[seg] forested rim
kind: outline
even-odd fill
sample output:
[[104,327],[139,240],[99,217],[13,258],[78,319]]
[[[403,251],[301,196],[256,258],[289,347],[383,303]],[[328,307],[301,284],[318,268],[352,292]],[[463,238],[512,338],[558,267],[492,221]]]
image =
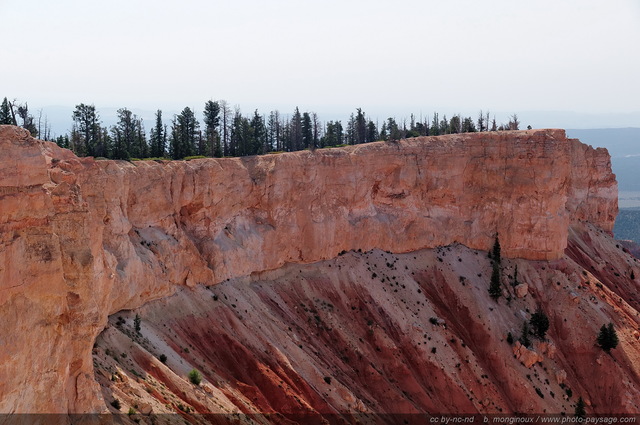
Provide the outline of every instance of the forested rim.
[[263,154],[273,152],[286,152],[400,139],[410,137],[472,132],[518,130],[520,123],[516,114],[510,116],[507,123],[498,125],[495,116],[480,110],[477,119],[455,115],[449,119],[437,113],[419,119],[413,114],[399,121],[390,117],[381,123],[372,121],[360,107],[352,113],[344,126],[340,120],[322,122],[315,112],[301,112],[297,106],[292,114],[282,114],[276,109],[262,116],[256,109],[252,115],[244,116],[238,106],[232,109],[226,100],[206,101],[201,122],[193,110],[187,106],[166,123],[161,110],[156,111],[154,123],[147,136],[142,119],[125,107],[117,111],[118,123],[110,127],[103,126],[95,106],[82,103],[76,105],[71,117],[73,124],[70,134],[51,137],[50,125],[40,111],[36,118],[30,113],[27,102],[9,101],[5,97],[0,107],[0,124],[19,125],[30,131],[33,136],[55,142],[62,147],[70,149],[78,156],[89,156],[128,160],[148,158],[165,159],[182,159],[196,156],[209,157],[230,157]]

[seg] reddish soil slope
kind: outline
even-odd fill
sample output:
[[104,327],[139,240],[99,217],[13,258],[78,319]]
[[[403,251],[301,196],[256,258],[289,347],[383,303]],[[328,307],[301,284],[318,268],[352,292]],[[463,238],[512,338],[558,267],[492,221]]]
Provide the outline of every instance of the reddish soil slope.
[[[573,413],[578,397],[585,399],[588,413],[640,413],[640,290],[638,262],[606,233],[587,225],[572,227],[565,257],[552,261],[502,260],[504,295],[496,302],[487,294],[492,267],[487,253],[458,245],[397,255],[380,251],[349,252],[333,260],[306,265],[294,265],[209,287],[185,288],[172,297],[152,302],[140,309],[115,315],[94,348],[94,364],[107,406],[117,398],[124,413],[131,407],[138,413],[178,413],[193,422],[206,420],[197,413],[273,414],[268,419],[275,422],[320,420],[320,416],[348,418],[352,415],[391,413]],[[539,308],[551,321],[545,341],[531,336],[530,350],[519,345],[523,324]],[[621,343],[609,355],[595,344],[599,328],[610,321],[614,324]],[[196,368],[204,377],[199,387],[190,383],[186,375]],[[133,329],[135,314],[141,317],[141,332]],[[516,266],[519,286],[513,287]],[[509,332],[516,341],[508,343]]]

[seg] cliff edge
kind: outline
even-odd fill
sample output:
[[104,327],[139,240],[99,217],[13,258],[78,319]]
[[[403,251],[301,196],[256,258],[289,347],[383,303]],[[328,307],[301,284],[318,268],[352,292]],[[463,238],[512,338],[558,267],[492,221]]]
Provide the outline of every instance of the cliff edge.
[[563,257],[572,225],[585,221],[610,233],[617,213],[617,186],[606,149],[594,149],[566,136],[564,130],[538,130],[451,135],[255,157],[163,162],[97,161],[91,158],[79,158],[56,145],[31,138],[24,129],[0,125],[0,321],[5,325],[0,340],[0,412],[85,412],[106,411],[99,388],[94,379],[91,351],[110,314],[170,295],[180,286],[212,285],[228,279],[279,268],[287,263],[308,263],[332,258],[342,251],[379,249],[401,253],[459,243],[473,249],[488,250],[499,233],[504,257],[551,261]]

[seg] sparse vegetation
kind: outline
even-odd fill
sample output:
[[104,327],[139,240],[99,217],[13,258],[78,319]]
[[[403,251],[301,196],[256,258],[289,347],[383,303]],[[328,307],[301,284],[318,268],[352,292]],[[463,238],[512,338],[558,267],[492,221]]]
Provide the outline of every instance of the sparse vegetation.
[[141,319],[138,313],[135,317],[134,320],[134,328],[137,333],[140,333],[141,329]]
[[163,364],[166,363],[167,359],[167,356],[165,354],[161,354],[159,357],[159,359]]
[[119,400],[117,399],[115,399],[110,403],[112,407],[113,407],[117,410],[120,410],[121,408],[121,404]]
[[202,377],[199,371],[195,369],[193,369],[189,372],[188,377],[190,382],[195,385],[200,385],[201,381],[202,381]]

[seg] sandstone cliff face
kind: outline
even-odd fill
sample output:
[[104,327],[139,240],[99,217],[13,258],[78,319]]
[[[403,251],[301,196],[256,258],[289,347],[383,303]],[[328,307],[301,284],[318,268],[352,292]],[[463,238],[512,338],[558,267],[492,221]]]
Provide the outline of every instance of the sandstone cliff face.
[[210,285],[239,276],[277,268],[289,262],[307,263],[332,258],[344,250],[377,248],[400,253],[458,243],[474,249],[488,249],[498,231],[505,256],[536,260],[562,258],[571,225],[584,220],[610,232],[617,212],[617,191],[607,152],[567,139],[561,130],[490,133],[412,139],[393,143],[377,143],[344,148],[236,159],[177,161],[171,163],[104,161],[77,158],[70,152],[34,139],[20,128],[1,126],[0,135],[0,319],[5,326],[0,338],[0,412],[86,412],[106,409],[94,377],[90,349],[110,314],[170,295],[180,286]]

